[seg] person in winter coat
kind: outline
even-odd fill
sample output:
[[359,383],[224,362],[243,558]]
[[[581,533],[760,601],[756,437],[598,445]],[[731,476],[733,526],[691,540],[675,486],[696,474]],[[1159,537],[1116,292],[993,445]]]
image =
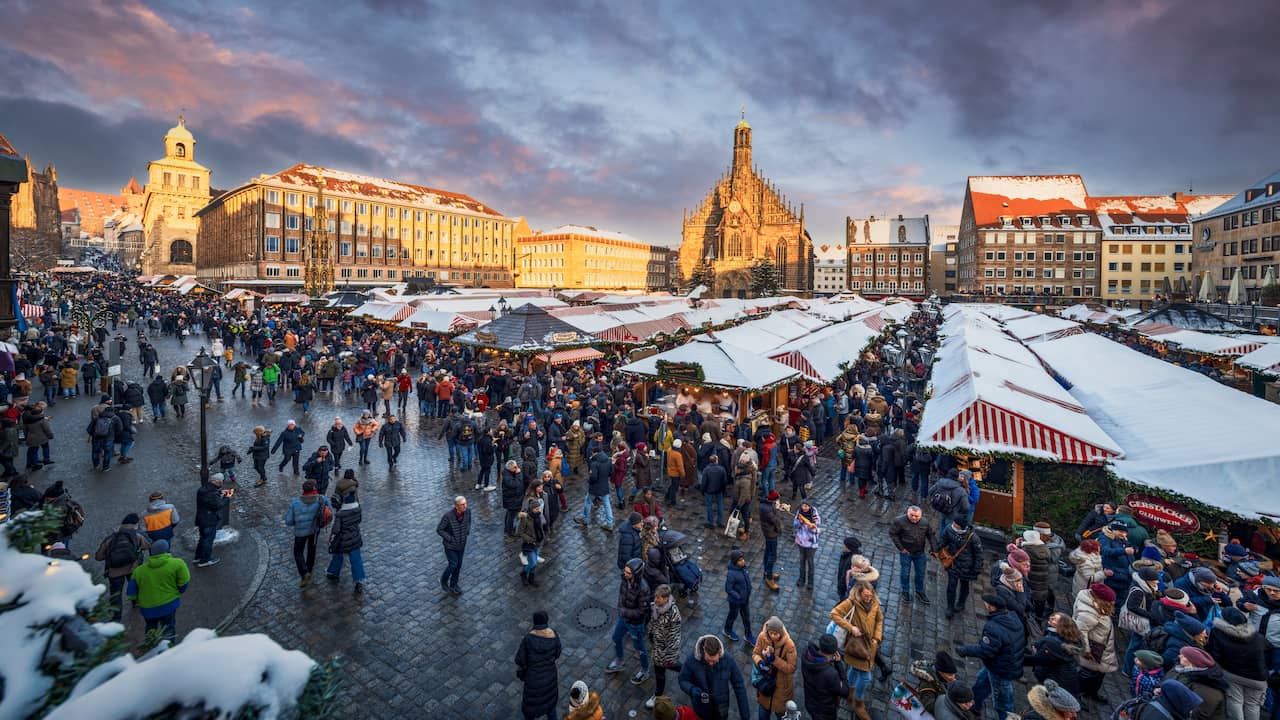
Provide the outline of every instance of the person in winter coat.
[[120,622],[123,614],[123,592],[133,572],[143,556],[143,552],[151,547],[151,540],[137,528],[141,520],[136,513],[130,513],[123,518],[120,526],[103,540],[95,554],[95,559],[104,563],[104,572],[108,580],[109,588],[109,598],[112,608],[112,617],[115,622]]
[[252,460],[255,470],[258,474],[259,478],[254,487],[259,487],[266,484],[266,463],[271,453],[270,430],[260,425],[253,429],[255,438],[253,444],[248,448],[247,453]]
[[387,421],[378,432],[378,446],[385,449],[389,469],[394,469],[397,465],[403,442],[407,439],[407,434],[403,423],[399,422],[395,414],[387,413]]
[[594,691],[589,691],[585,682],[579,680],[573,684],[569,693],[568,704],[569,710],[567,714],[563,716],[565,720],[603,720],[604,716],[599,695]]
[[1194,617],[1182,612],[1175,611],[1173,620],[1164,624],[1162,628],[1167,637],[1162,655],[1166,673],[1170,673],[1177,665],[1180,651],[1185,647],[1205,648],[1208,643],[1208,632],[1204,625]]
[[979,720],[981,713],[975,706],[973,690],[959,681],[950,683],[945,694],[935,703],[933,712],[935,720]]
[[619,529],[617,556],[617,566],[620,571],[630,560],[637,558],[644,559],[641,555],[641,544],[640,533],[643,523],[644,517],[641,513],[633,511],[628,517],[628,522]]
[[181,604],[181,596],[186,590],[190,581],[189,569],[184,561],[171,555],[169,540],[152,541],[147,561],[134,569],[127,586],[126,594],[143,616],[147,633],[158,627],[170,643],[176,642],[176,614]]
[[585,467],[585,460],[583,452],[586,444],[586,437],[579,420],[574,420],[567,432],[564,440],[567,459],[570,465],[571,473],[575,474]]
[[220,473],[214,473],[207,482],[202,483],[196,494],[196,514],[195,523],[200,535],[194,557],[194,562],[197,568],[209,567],[218,563],[221,559],[213,557],[214,542],[220,521],[223,500],[222,491],[224,476]]
[[631,464],[634,486],[630,497],[633,502],[636,495],[641,493],[652,485],[652,473],[647,444],[639,441],[635,446],[630,460]]
[[862,546],[860,540],[854,536],[849,536],[844,539],[838,561],[836,577],[836,585],[837,603],[843,600],[847,597],[850,588],[849,577],[853,557],[860,555]]
[[641,685],[648,677],[648,654],[645,644],[644,625],[650,614],[651,590],[642,577],[644,563],[638,559],[632,559],[622,570],[617,603],[618,615],[612,635],[615,657],[605,669],[606,674],[613,674],[621,671],[624,654],[623,642],[626,637],[631,637],[639,658],[640,669],[631,677],[632,684]]
[[526,489],[525,481],[519,464],[514,460],[508,460],[503,469],[501,483],[502,506],[505,512],[504,525],[504,536],[514,537],[516,532],[516,522],[521,509]]
[[839,484],[842,490],[847,483],[853,481],[856,473],[856,447],[860,434],[856,426],[850,423],[845,425],[835,439],[837,450],[837,456],[840,460]]
[[1139,554],[1145,546],[1150,536],[1149,532],[1135,519],[1133,511],[1128,505],[1120,505],[1117,510],[1113,520],[1123,523],[1127,529],[1126,535],[1130,545]]
[[521,471],[526,483],[531,482],[539,477],[537,457],[537,451],[532,447],[523,447],[521,453]]
[[778,493],[774,490],[770,490],[764,500],[759,503],[759,522],[764,542],[764,554],[762,563],[763,581],[766,587],[773,591],[779,591],[777,580],[779,576],[774,570],[777,558],[778,546],[778,541],[783,529],[782,512],[778,506]]
[[334,471],[334,462],[327,445],[321,445],[308,459],[303,465],[304,477],[315,481],[318,492],[323,495],[327,493],[330,479]]
[[853,454],[854,468],[854,479],[858,485],[859,498],[865,498],[868,486],[873,482],[875,462],[875,452],[868,437],[864,435],[859,435],[854,446]]
[[1022,715],[1023,720],[1074,720],[1081,709],[1080,703],[1069,690],[1059,685],[1056,681],[1049,679],[1038,685],[1033,686],[1027,694],[1027,699],[1031,709]]
[[969,525],[970,509],[967,489],[956,479],[949,477],[942,477],[930,488],[928,496],[930,506],[941,514],[944,521],[960,519],[965,525]]
[[606,521],[600,525],[601,529],[611,533],[614,529],[614,522],[612,504],[607,500],[610,493],[610,475],[612,471],[612,461],[602,448],[598,448],[592,458],[589,465],[588,492],[584,500],[582,514],[574,516],[574,521],[587,527],[590,523],[593,500],[599,497]]
[[799,575],[796,587],[806,586],[812,590],[815,581],[814,558],[819,545],[820,529],[820,517],[816,508],[806,501],[801,503],[797,511],[793,524],[795,542],[800,552]]
[[1057,569],[1049,549],[1042,540],[1039,532],[1033,529],[1024,532],[1019,546],[1029,557],[1029,571],[1025,575],[1030,597],[1030,616],[1039,622],[1043,621],[1053,609],[1053,596],[1051,586],[1053,575]]
[[[1195,711],[1204,701],[1200,696],[1193,692],[1178,680],[1166,679],[1160,685],[1157,693],[1150,703],[1140,708],[1132,720],[1191,720],[1194,716]],[[1160,708],[1152,707],[1159,704]]]
[[1081,633],[1083,644],[1083,651],[1080,656],[1080,691],[1082,696],[1102,704],[1108,701],[1100,695],[1101,684],[1107,673],[1115,672],[1119,667],[1115,645],[1115,630],[1112,621],[1116,596],[1109,586],[1104,584],[1095,584],[1075,597],[1073,618]]
[[809,643],[801,660],[801,673],[804,690],[804,710],[812,720],[836,720],[842,702],[850,693],[841,659],[841,654],[836,638],[829,634],[824,634],[815,642]]
[[754,646],[755,636],[751,629],[750,612],[751,584],[744,553],[736,548],[730,554],[725,583],[725,590],[728,606],[728,611],[723,628],[723,636],[730,641],[739,641],[739,636],[732,630],[737,617],[741,617],[744,631],[743,637],[748,645]]
[[786,710],[786,704],[795,697],[795,674],[799,666],[799,659],[795,645],[783,623],[778,617],[772,616],[765,623],[754,644],[752,660],[757,668],[769,667],[773,675],[775,686],[773,693],[768,695],[757,692],[756,700],[762,718],[771,713],[781,717]]
[[300,579],[300,587],[305,587],[310,584],[315,561],[317,537],[321,528],[319,519],[324,507],[332,511],[332,507],[327,498],[319,494],[313,480],[306,480],[302,485],[302,494],[292,500],[284,515],[284,524],[293,528],[293,555]]
[[750,460],[745,452],[735,466],[733,481],[733,509],[738,511],[741,522],[737,533],[739,542],[745,542],[749,536],[751,525],[751,504],[756,498],[758,473],[755,465]]
[[980,717],[984,701],[994,693],[996,716],[1002,718],[1013,711],[1013,682],[1021,677],[1025,643],[1023,626],[1014,614],[1005,607],[1003,599],[993,593],[981,597],[988,614],[980,642],[958,647],[955,652],[962,657],[975,657],[980,659],[983,665],[975,680],[972,690],[975,702],[972,714]]
[[176,418],[184,418],[188,401],[188,386],[185,377],[180,377],[171,382],[168,388],[168,393],[170,404],[174,410]]
[[1052,680],[1075,696],[1079,694],[1078,662],[1082,649],[1080,632],[1073,619],[1065,613],[1055,612],[1049,616],[1044,634],[1035,644],[1024,658],[1023,665],[1031,668],[1038,682]]
[[283,472],[286,465],[292,462],[292,471],[295,476],[300,474],[300,463],[299,458],[305,436],[305,431],[298,427],[295,421],[291,419],[286,423],[286,428],[277,438],[271,449],[272,454],[278,451],[282,451],[282,459],[278,467],[278,472]]
[[1135,561],[1129,591],[1119,615],[1127,619],[1128,625],[1120,625],[1124,628],[1132,627],[1128,645],[1121,663],[1121,671],[1128,674],[1133,667],[1135,653],[1143,648],[1143,638],[1153,625],[1157,626],[1162,623],[1163,613],[1160,607],[1159,571],[1157,564],[1139,566]]
[[657,696],[665,696],[666,684],[666,673],[670,671],[679,672],[681,665],[681,638],[683,619],[677,604],[674,600],[670,584],[655,585],[654,597],[646,630],[646,636],[651,655],[655,685],[654,693],[644,705],[651,708]]
[[516,537],[521,542],[521,552],[526,561],[522,573],[522,583],[528,586],[539,587],[536,577],[539,551],[546,537],[546,520],[544,512],[546,501],[540,481],[536,481],[529,487],[529,493],[523,501],[523,509],[518,513]]
[[169,394],[169,388],[162,376],[156,374],[146,388],[147,398],[151,407],[153,422],[158,422],[159,418],[164,418],[166,414],[165,401]]
[[1095,539],[1087,538],[1080,542],[1079,546],[1069,553],[1067,559],[1076,569],[1072,577],[1072,598],[1076,596],[1090,585],[1104,582],[1106,576],[1103,569],[1099,542]]
[[26,457],[26,470],[38,470],[44,465],[52,464],[50,457],[50,442],[55,436],[48,416],[43,413],[47,405],[42,401],[29,406],[23,411],[21,418],[27,450]]
[[1222,617],[1214,619],[1207,650],[1217,662],[1230,686],[1227,693],[1226,716],[1229,720],[1258,720],[1266,690],[1268,673],[1266,663],[1267,643],[1239,609],[1229,606],[1222,611]]
[[925,572],[927,561],[926,552],[935,552],[937,545],[937,536],[923,517],[922,509],[913,505],[902,515],[895,518],[891,525],[889,536],[899,554],[900,580],[901,597],[908,603],[911,599],[911,579],[913,568],[915,576],[915,596],[921,602],[928,605],[929,599],[925,592]]
[[437,525],[436,532],[441,538],[448,563],[440,578],[441,589],[454,595],[459,595],[463,593],[458,586],[458,579],[464,552],[470,529],[471,517],[465,497],[460,495],[455,497],[452,509],[444,513]]
[[554,630],[550,628],[548,614],[542,610],[532,613],[532,630],[523,637],[515,655],[516,677],[523,682],[521,712],[527,720],[544,717],[551,718],[557,717],[556,709],[559,701],[559,687],[557,666],[562,650],[561,640]]
[[479,467],[474,490],[492,490],[492,470],[497,454],[497,447],[491,430],[481,434],[477,443],[477,453]]
[[954,660],[946,651],[938,651],[932,663],[924,659],[913,661],[909,667],[910,683],[916,696],[926,713],[934,713],[937,702],[946,696],[947,686],[956,681],[958,669]]
[[341,469],[341,458],[347,447],[355,445],[350,433],[343,423],[342,418],[339,416],[334,418],[333,424],[326,434],[326,442],[333,460],[335,469]]
[[870,582],[861,581],[855,583],[848,597],[831,610],[829,618],[848,633],[843,659],[848,667],[848,682],[853,691],[851,699],[855,715],[861,720],[870,720],[865,701],[866,693],[872,679],[871,669],[883,638],[883,613],[874,588]]
[[952,518],[950,522],[943,520],[944,524],[940,539],[940,552],[953,558],[952,564],[945,568],[947,575],[946,598],[948,606],[946,616],[948,620],[963,612],[968,596],[971,582],[982,575],[982,558],[981,541],[975,537],[974,529],[961,518]]
[[1103,529],[1099,542],[1104,574],[1106,578],[1104,582],[1113,590],[1117,597],[1127,597],[1131,571],[1131,564],[1135,551],[1127,542],[1127,528],[1122,522],[1113,522]]
[[682,439],[677,438],[672,441],[671,448],[665,452],[665,471],[667,479],[667,485],[665,499],[668,505],[674,507],[678,505],[678,493],[685,475],[685,461],[682,449],[684,445]]
[[1178,664],[1174,677],[1203,700],[1191,715],[1194,720],[1226,720],[1227,695],[1230,688],[1230,684],[1212,656],[1203,649],[1196,647],[1184,647],[1179,652]]
[[326,570],[326,579],[335,585],[340,579],[345,557],[350,561],[354,586],[353,591],[357,596],[363,592],[363,583],[366,577],[362,556],[362,537],[360,528],[362,519],[362,511],[354,491],[343,494],[341,506],[335,511],[329,538],[329,551],[331,558]]
[[681,688],[691,700],[691,705],[700,718],[727,718],[731,703],[736,699],[741,720],[750,720],[750,706],[743,676],[734,659],[727,653],[719,639],[713,635],[704,635],[697,640],[692,651],[683,663],[679,678]]
[[150,494],[149,503],[142,517],[143,522],[148,536],[153,543],[158,540],[165,540],[172,541],[177,525],[181,522],[181,518],[175,506],[168,502],[162,492],[156,491]]

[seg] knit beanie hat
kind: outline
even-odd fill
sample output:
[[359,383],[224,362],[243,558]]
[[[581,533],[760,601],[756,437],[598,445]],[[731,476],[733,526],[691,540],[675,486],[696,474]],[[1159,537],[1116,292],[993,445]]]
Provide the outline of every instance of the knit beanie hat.
[[1150,582],[1158,580],[1159,574],[1158,570],[1154,567],[1150,566],[1144,566],[1138,569],[1137,573],[1140,579],[1146,582]]
[[1180,657],[1188,662],[1193,667],[1202,669],[1211,667],[1217,663],[1210,654],[1198,647],[1184,646],[1179,652]]
[[954,675],[959,671],[953,658],[946,651],[938,651],[935,657],[934,666],[935,672],[950,674]]
[[1249,556],[1249,551],[1242,545],[1236,542],[1231,542],[1226,544],[1224,551],[1224,555],[1227,557],[1237,558]]
[[974,694],[969,686],[957,680],[949,684],[946,692],[948,699],[957,705],[963,705],[974,701]]
[[586,702],[589,697],[589,691],[585,681],[579,680],[572,685],[569,695],[569,703],[571,708],[576,708],[581,706]]
[[170,552],[170,544],[168,540],[160,539],[155,541],[151,544],[150,551],[151,555],[165,554]]
[[819,651],[824,654],[829,655],[837,652],[839,648],[839,644],[833,635],[828,633],[821,636],[818,643]]
[[770,616],[764,624],[764,630],[780,633],[784,632],[785,628],[781,619],[776,616]]
[[1116,599],[1116,594],[1114,590],[1108,586],[1102,583],[1092,583],[1088,588],[1092,596],[1096,599],[1105,602],[1114,602]]
[[1047,679],[1043,685],[1046,691],[1047,698],[1052,707],[1059,711],[1072,712],[1077,712],[1081,709],[1079,701],[1052,679]]
[[1180,717],[1190,717],[1194,710],[1204,702],[1202,698],[1177,680],[1165,680],[1159,685],[1161,699]]
[[1000,566],[1004,581],[1009,582],[1014,582],[1023,579],[1023,574],[1016,568],[1007,563],[1001,563]]
[[843,544],[845,549],[853,553],[856,553],[860,552],[861,544],[860,540],[854,536],[849,536],[844,539]]
[[1175,621],[1180,629],[1187,635],[1191,637],[1197,636],[1205,631],[1204,625],[1198,620],[1178,610],[1175,614]]
[[1138,664],[1145,670],[1151,670],[1163,666],[1163,660],[1159,653],[1149,650],[1144,649],[1136,652],[1135,657]]
[[675,702],[669,697],[664,695],[655,697],[653,707],[653,716],[654,720],[676,720],[677,718]]
[[1233,606],[1228,606],[1222,609],[1221,614],[1223,621],[1234,626],[1240,626],[1246,624],[1248,620],[1247,616],[1240,610]]
[[1176,547],[1176,542],[1166,530],[1160,529],[1155,533],[1155,544],[1161,548],[1170,547]]
[[1198,583],[1213,583],[1217,581],[1217,577],[1211,569],[1204,567],[1196,567],[1191,570],[1192,579]]

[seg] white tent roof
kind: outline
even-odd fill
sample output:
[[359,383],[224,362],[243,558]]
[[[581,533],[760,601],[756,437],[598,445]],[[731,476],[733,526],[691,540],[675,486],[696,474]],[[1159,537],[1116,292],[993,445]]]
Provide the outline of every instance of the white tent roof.
[[768,354],[770,358],[799,370],[810,380],[824,384],[832,382],[840,375],[842,365],[852,362],[878,333],[869,328],[865,323],[856,320],[840,323],[819,329],[803,337],[782,345]]
[[722,341],[753,353],[765,353],[791,341],[804,337],[813,331],[826,325],[826,322],[810,316],[801,311],[789,310],[774,313],[766,317],[744,323],[735,327],[720,331],[716,334]]
[[1280,375],[1280,343],[1266,343],[1260,348],[1239,357],[1234,361],[1236,365],[1248,368],[1272,375]]
[[1162,323],[1144,323],[1134,328],[1141,334],[1156,342],[1165,343],[1177,343],[1184,350],[1222,356],[1238,356],[1253,351],[1264,343],[1254,339],[1244,339],[1223,335],[1217,335],[1194,330],[1178,329]]
[[657,377],[657,361],[696,363],[702,367],[706,386],[757,389],[773,387],[795,378],[801,374],[795,369],[769,359],[743,351],[736,347],[721,342],[711,333],[694,338],[684,345],[623,366],[621,372]]
[[[1082,334],[1039,344],[1034,348],[1041,358],[1073,386],[1069,394],[1083,405],[1091,418],[1124,448],[1124,458],[1111,461],[1114,473],[1126,480],[1179,493],[1247,517],[1280,516],[1280,497],[1275,496],[1274,482],[1280,475],[1280,443],[1276,443],[1275,428],[1280,427],[1280,406],[1220,384],[1200,374],[1129,349],[1095,334]],[[1227,421],[1206,422],[1206,410]]]
[[362,317],[382,321],[399,321],[405,319],[415,310],[408,303],[371,301],[364,304],[349,313],[352,317]]
[[1030,316],[1009,320],[1004,323],[1005,329],[1018,339],[1027,343],[1035,342],[1054,338],[1062,335],[1078,333],[1083,331],[1080,324],[1072,321],[1047,315],[1035,314]]
[[472,329],[481,324],[481,320],[454,312],[439,311],[419,308],[397,325],[401,328],[424,330],[441,333],[449,333]]
[[[397,300],[411,303],[416,307],[451,312],[487,311],[491,307],[498,307],[498,298],[494,296],[438,295],[428,295],[424,296],[406,296]],[[563,307],[567,304],[555,297],[535,296],[531,297],[519,296],[504,296],[507,300],[509,309],[528,304],[543,308]]]
[[934,362],[931,381],[932,394],[921,419],[919,435],[923,444],[952,449],[970,449],[980,452],[1010,452],[1065,462],[1095,464],[1121,452],[1119,445],[1084,413],[1083,408],[1047,373],[1033,353],[1003,331],[995,321],[985,315],[985,307],[950,305],[944,313],[949,317],[940,330],[943,339]]

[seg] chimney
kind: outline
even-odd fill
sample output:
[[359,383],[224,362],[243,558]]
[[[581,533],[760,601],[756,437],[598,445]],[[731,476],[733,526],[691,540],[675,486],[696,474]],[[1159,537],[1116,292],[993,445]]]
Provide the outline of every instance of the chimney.
[[1171,198],[1176,202],[1182,202],[1185,196],[1180,190],[1176,192],[1172,193]]
[[904,217],[902,213],[900,213],[897,218],[900,222],[904,220]]

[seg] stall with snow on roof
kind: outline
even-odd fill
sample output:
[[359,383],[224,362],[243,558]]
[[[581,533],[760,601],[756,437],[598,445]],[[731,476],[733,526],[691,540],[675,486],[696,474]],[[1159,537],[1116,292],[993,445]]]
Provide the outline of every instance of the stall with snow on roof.
[[536,359],[553,364],[565,356],[556,353],[584,349],[592,352],[573,354],[574,361],[597,359],[604,355],[590,347],[600,342],[594,335],[583,332],[549,313],[546,309],[527,303],[498,316],[494,320],[453,338],[452,342],[487,350],[495,357],[516,357],[527,370],[531,360]]

